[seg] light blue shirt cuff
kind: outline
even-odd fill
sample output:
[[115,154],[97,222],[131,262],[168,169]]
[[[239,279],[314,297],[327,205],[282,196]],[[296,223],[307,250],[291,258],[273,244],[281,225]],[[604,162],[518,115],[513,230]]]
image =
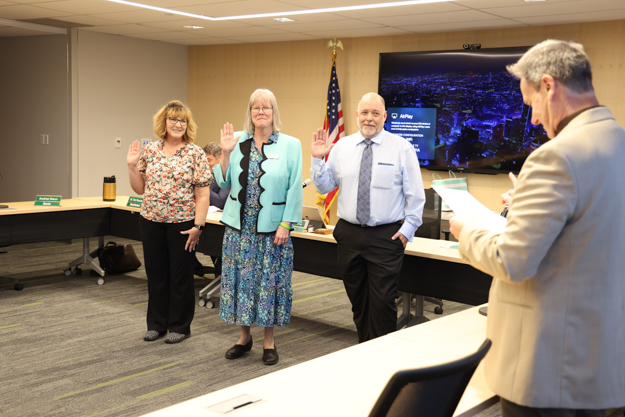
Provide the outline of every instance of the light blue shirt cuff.
[[399,230],[399,232],[403,234],[410,242],[412,242],[414,235],[414,234],[416,230],[410,223],[404,222]]

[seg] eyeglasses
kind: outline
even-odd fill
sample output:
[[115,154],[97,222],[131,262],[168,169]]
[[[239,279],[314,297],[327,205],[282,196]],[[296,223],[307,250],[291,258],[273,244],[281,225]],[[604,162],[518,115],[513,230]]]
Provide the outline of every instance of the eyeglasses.
[[261,107],[253,107],[252,109],[251,107],[252,113],[259,113],[262,109],[263,113],[268,113],[272,111],[273,110],[272,107],[265,107],[259,108]]
[[182,126],[186,126],[188,122],[188,121],[184,119],[180,119],[169,117],[168,120],[173,124],[171,125],[176,125],[179,121],[181,125]]

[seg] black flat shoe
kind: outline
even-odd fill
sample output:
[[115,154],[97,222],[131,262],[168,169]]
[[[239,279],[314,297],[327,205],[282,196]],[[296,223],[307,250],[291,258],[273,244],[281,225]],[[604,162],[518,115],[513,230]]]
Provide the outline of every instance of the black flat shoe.
[[265,365],[274,365],[278,363],[279,357],[277,351],[275,343],[273,349],[263,349],[263,356],[262,358]]
[[236,359],[240,357],[245,353],[251,350],[253,343],[252,338],[250,335],[250,339],[246,345],[242,345],[236,344],[225,353],[225,357],[228,359]]

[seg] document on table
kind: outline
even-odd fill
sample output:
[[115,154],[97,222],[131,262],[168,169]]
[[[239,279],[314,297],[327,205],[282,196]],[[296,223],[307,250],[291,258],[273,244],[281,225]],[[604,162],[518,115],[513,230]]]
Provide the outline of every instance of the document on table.
[[451,208],[456,215],[460,215],[469,214],[473,216],[478,223],[494,233],[501,233],[505,227],[507,219],[491,211],[478,201],[467,191],[444,188],[433,184],[432,187]]
[[211,206],[213,205],[209,206],[208,213],[222,212],[223,210],[215,206]]

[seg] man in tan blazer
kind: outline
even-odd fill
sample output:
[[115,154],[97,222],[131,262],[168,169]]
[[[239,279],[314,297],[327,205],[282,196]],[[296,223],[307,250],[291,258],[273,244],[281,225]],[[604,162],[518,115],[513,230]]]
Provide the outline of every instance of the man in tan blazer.
[[599,105],[593,90],[590,64],[582,46],[576,43],[549,40],[533,47],[515,64],[509,66],[508,71],[519,79],[524,102],[532,107],[532,124],[542,124],[551,140],[532,153],[523,166],[512,196],[507,225],[502,234],[494,234],[478,224],[469,216],[459,216],[451,219],[451,232],[458,238],[460,255],[476,268],[494,277],[489,298],[487,333],[494,345],[485,359],[485,372],[489,387],[501,397],[503,416],[604,416],[606,409],[625,406],[625,202],[625,178],[620,172],[625,154],[625,131],[615,120],[610,110]]

